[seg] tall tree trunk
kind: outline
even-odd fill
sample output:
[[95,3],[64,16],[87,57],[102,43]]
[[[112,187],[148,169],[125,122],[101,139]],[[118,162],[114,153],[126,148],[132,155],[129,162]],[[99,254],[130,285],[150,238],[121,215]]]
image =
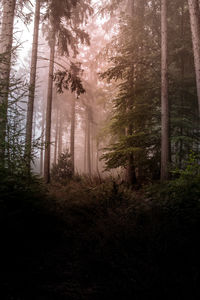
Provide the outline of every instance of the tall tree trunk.
[[[126,180],[129,185],[133,185],[135,184],[137,180],[136,179],[135,167],[134,160],[134,155],[135,154],[132,153],[128,154],[127,168],[126,173]],[[133,60],[131,73],[130,80],[130,90],[135,93],[135,72],[136,67],[134,63],[134,54],[133,52],[132,59]],[[127,113],[129,113],[132,109],[134,104],[134,100],[132,96],[131,98],[127,104]],[[131,17],[134,18],[135,12],[135,1],[131,1],[130,4],[130,9]],[[128,135],[128,136],[133,134],[133,126],[131,122],[125,132],[125,134]]]
[[100,175],[99,170],[99,142],[97,139],[96,144],[96,171],[98,175]]
[[[131,154],[128,154],[128,159],[127,172],[126,176],[127,180],[127,182],[129,185],[133,185],[136,184],[137,181],[136,174],[134,159],[134,157],[133,153],[129,153]],[[129,125],[129,129],[128,127],[126,134],[128,135],[132,135],[133,131],[133,129],[131,125]]]
[[33,140],[37,139],[36,138],[36,127],[37,113],[35,112],[33,116]]
[[44,142],[44,133],[45,117],[44,113],[43,111],[42,118],[42,126],[41,124],[42,130],[42,141],[41,141],[42,143],[40,155],[40,174],[42,177],[43,173],[43,164],[44,156],[43,158],[44,154],[43,156],[44,152],[43,146]]
[[58,157],[62,152],[62,139],[63,133],[62,118],[62,112],[60,108],[59,124],[59,131],[58,146]]
[[72,165],[72,172],[74,175],[75,161],[75,99],[73,96],[72,100],[71,115],[71,125],[70,142],[70,150]]
[[0,64],[0,164],[4,165],[5,155],[5,141],[6,135],[7,115],[8,103],[9,83],[11,63],[11,57],[13,37],[13,28],[16,0],[3,0],[3,10],[2,25],[0,37],[0,53],[2,56],[2,60]]
[[27,169],[28,173],[30,173],[31,152],[32,148],[32,126],[33,120],[34,100],[35,93],[36,73],[37,60],[38,46],[39,22],[40,22],[40,0],[36,0],[35,14],[34,23],[34,30],[32,48],[31,66],[30,75],[30,84],[29,88],[28,105],[27,111],[26,130],[26,146],[25,153]]
[[88,173],[90,177],[91,175],[91,151],[90,147],[91,149],[90,144],[91,137],[90,124],[91,116],[91,112],[89,107],[87,107],[87,161]]
[[161,0],[161,181],[167,180],[169,175],[168,171],[169,157],[169,113],[168,92],[168,76],[167,53],[167,1],[165,0]]
[[56,117],[56,123],[55,134],[55,138],[54,153],[54,164],[56,164],[57,160],[57,155],[58,141],[58,112],[59,110],[57,106]]
[[[185,60],[184,53],[181,53],[180,61],[181,83],[182,87],[181,88],[181,109],[180,113],[181,121],[180,130],[180,134],[181,138],[179,144],[179,155],[178,160],[179,168],[183,167],[182,166],[183,154],[183,142],[182,138],[183,134],[183,125],[182,123],[184,119],[183,110],[184,101],[185,95],[184,91],[185,77]],[[182,3],[181,10],[181,14],[180,19],[181,17],[180,24],[180,37],[182,41],[183,44],[184,40],[184,3]]]
[[93,174],[94,164],[94,126],[92,121],[91,123],[91,171]]
[[88,124],[87,120],[87,116],[86,118],[85,123],[85,131],[84,146],[84,172],[86,175],[87,169],[87,164],[86,166],[87,160],[87,122]]
[[190,19],[192,36],[193,48],[196,77],[197,92],[198,98],[199,116],[200,114],[200,15],[199,4],[198,0],[188,0],[188,3],[190,15]]
[[52,36],[50,48],[50,59],[49,68],[48,87],[47,100],[46,119],[46,124],[45,143],[45,152],[44,171],[44,177],[45,183],[49,183],[50,181],[50,152],[51,146],[50,148],[51,138],[51,122],[52,104],[52,100],[53,80],[54,63],[55,49],[55,39],[56,41],[55,35],[55,31],[52,31]]

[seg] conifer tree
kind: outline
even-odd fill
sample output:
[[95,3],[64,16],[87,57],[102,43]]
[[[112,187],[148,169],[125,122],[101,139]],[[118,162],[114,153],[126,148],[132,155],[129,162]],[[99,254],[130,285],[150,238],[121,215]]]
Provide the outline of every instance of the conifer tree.
[[198,153],[199,135],[198,106],[196,91],[195,69],[194,65],[192,41],[190,23],[190,19],[187,0],[179,0],[175,2],[169,2],[168,9],[168,34],[170,38],[168,40],[168,52],[169,54],[168,59],[169,87],[170,109],[170,130],[171,152],[171,156],[172,166],[179,168],[183,168],[186,160],[188,160],[188,156],[191,151]]
[[10,75],[11,61],[11,57],[13,37],[13,28],[16,0],[3,0],[3,12],[1,32],[0,39],[0,162],[4,164],[5,146],[6,129],[7,119],[8,100],[9,86]]
[[169,112],[168,89],[168,74],[167,51],[167,1],[165,0],[161,0],[161,179],[162,181],[168,179],[168,171],[170,158],[169,157],[169,121]]
[[29,95],[28,100],[27,114],[26,127],[26,143],[25,156],[27,164],[27,170],[29,174],[30,172],[31,153],[32,145],[32,129],[33,117],[34,101],[35,93],[36,73],[37,60],[38,44],[39,25],[40,19],[40,12],[41,0],[36,0],[35,12],[34,23],[34,31],[33,35],[32,52],[31,62],[30,79]]
[[[137,173],[137,177],[150,176],[150,171],[156,158],[158,157],[159,149],[159,141],[158,134],[159,130],[158,123],[158,108],[157,75],[154,70],[158,70],[158,65],[152,65],[152,61],[159,56],[158,50],[157,40],[151,38],[152,28],[144,25],[147,20],[145,16],[147,7],[145,2],[136,1],[134,8],[138,11],[134,15],[134,17],[130,16],[122,17],[120,24],[119,34],[117,38],[113,39],[112,47],[114,53],[113,57],[108,57],[112,65],[101,76],[109,80],[115,80],[119,82],[116,96],[113,100],[113,105],[114,111],[111,126],[111,132],[116,135],[117,141],[107,149],[102,158],[106,159],[107,169],[113,168],[121,166],[126,168],[132,166],[132,174]],[[127,181],[132,185],[137,178],[133,178]],[[132,160],[130,163],[130,156]]]
[[72,174],[74,174],[75,164],[75,125],[76,109],[76,104],[75,100],[76,101],[74,97],[73,96],[71,107],[71,124],[70,141],[70,151],[72,166]]
[[[72,1],[74,0],[67,1],[63,0],[62,1],[50,0],[48,6],[46,16],[48,18],[50,30],[49,33],[50,33],[49,37],[51,53],[50,53],[49,76],[47,101],[46,124],[45,145],[46,143],[44,167],[44,179],[47,184],[50,180],[50,154],[51,132],[51,120],[52,98],[53,77],[54,69],[55,46],[57,45],[57,47],[59,54],[69,56],[69,48],[71,48],[75,56],[78,54],[78,43],[89,43],[89,37],[87,33],[79,28],[79,25],[82,24],[89,14],[91,14],[92,10],[89,4],[90,0],[87,1],[81,0]],[[57,73],[55,77],[57,84],[58,91],[62,92],[63,88],[69,89],[69,85],[71,84],[71,92],[77,91],[78,95],[84,92],[82,85],[77,72],[80,69],[73,62],[69,70]]]
[[52,29],[52,35],[50,41],[50,58],[49,67],[48,82],[47,99],[46,118],[45,137],[45,149],[44,168],[44,178],[47,184],[50,180],[50,151],[51,131],[51,122],[52,102],[52,97],[53,79],[54,67],[55,47],[55,41],[56,43],[55,36],[55,31],[56,30]]
[[190,15],[190,20],[192,36],[193,47],[194,59],[196,75],[196,83],[198,99],[199,113],[200,116],[200,8],[199,1],[197,0],[188,0],[188,3]]

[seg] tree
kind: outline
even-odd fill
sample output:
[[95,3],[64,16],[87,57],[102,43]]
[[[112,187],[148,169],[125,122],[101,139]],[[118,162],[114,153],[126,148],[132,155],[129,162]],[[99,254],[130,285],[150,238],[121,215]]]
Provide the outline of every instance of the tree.
[[59,119],[59,128],[58,143],[58,158],[60,154],[61,155],[63,148],[63,117],[61,109],[60,108]]
[[52,102],[52,94],[53,80],[54,66],[55,46],[55,42],[56,42],[55,38],[55,34],[56,34],[54,29],[52,29],[52,35],[50,43],[50,61],[49,65],[48,84],[47,103],[46,114],[46,118],[45,137],[45,149],[44,168],[44,178],[47,184],[50,180],[50,151],[51,131],[51,122]]
[[167,53],[167,1],[165,0],[161,0],[161,179],[162,181],[168,179],[168,170],[170,158],[169,157],[169,114],[168,91],[168,76]]
[[198,104],[196,92],[196,84],[192,42],[189,11],[187,3],[187,0],[178,0],[175,2],[168,2],[168,36],[170,37],[168,40],[168,67],[170,110],[170,139],[171,147],[170,151],[171,157],[171,167],[180,168],[184,168],[186,160],[187,162],[190,151],[198,153],[199,135]]
[[196,83],[198,99],[199,113],[200,116],[200,10],[199,1],[197,0],[188,0],[188,3],[190,15],[190,20],[192,36],[193,47],[194,59],[196,75]]
[[70,151],[72,166],[72,172],[74,175],[75,161],[75,118],[76,114],[75,110],[76,110],[75,104],[76,104],[74,97],[72,100],[71,109],[71,124],[70,141]]
[[35,14],[34,23],[34,30],[32,48],[31,66],[30,75],[30,84],[29,91],[28,104],[27,111],[26,132],[26,143],[25,156],[27,164],[27,170],[29,174],[30,172],[31,153],[32,143],[32,129],[33,117],[34,101],[35,93],[36,73],[37,60],[38,46],[39,22],[40,22],[40,8],[41,2],[40,0],[36,0]]
[[60,108],[56,107],[56,114],[55,129],[55,138],[54,153],[54,164],[56,164],[57,160],[57,156],[58,140],[58,121],[59,109]]
[[[65,55],[69,56],[69,48],[70,46],[75,55],[78,53],[77,48],[79,43],[89,43],[89,37],[87,33],[79,28],[80,24],[87,18],[87,14],[91,12],[91,7],[87,4],[91,1],[71,1],[67,2],[63,0],[58,2],[55,0],[51,0],[48,6],[46,17],[47,15],[49,22],[50,29],[51,27],[50,34],[51,32],[49,39],[51,44],[50,47],[51,51],[50,53],[49,76],[48,89],[47,102],[46,125],[45,143],[46,145],[45,153],[44,172],[44,179],[47,184],[50,180],[50,157],[51,119],[52,97],[53,76],[54,62],[56,40],[57,38],[57,44],[58,50],[61,55]],[[79,84],[81,80],[78,80],[77,71],[78,69],[75,64],[71,64],[71,70],[74,71],[74,75],[70,75],[73,73],[66,71],[62,72],[58,72],[58,76],[56,76],[58,88],[63,87],[67,89],[69,88],[69,84],[71,83],[71,91],[74,92],[77,88],[81,87],[79,91],[84,93],[84,89]],[[58,84],[58,79],[60,80]]]
[[113,98],[113,109],[111,115],[111,122],[110,126],[112,138],[110,147],[105,148],[103,157],[106,162],[106,169],[121,167],[128,169],[128,173],[127,180],[130,185],[134,184],[136,180],[140,181],[142,177],[153,177],[154,170],[158,167],[158,158],[160,153],[159,136],[159,99],[160,87],[158,84],[160,73],[160,65],[158,60],[160,52],[157,35],[152,38],[152,34],[154,31],[154,25],[148,20],[154,20],[154,12],[152,8],[147,5],[147,2],[136,1],[134,7],[135,11],[134,16],[127,15],[121,17],[118,35],[114,37],[109,48],[109,67],[101,76],[109,81],[113,80],[118,82],[115,95]]
[[0,39],[0,71],[1,69],[0,76],[0,160],[4,165],[5,147],[6,127],[7,121],[8,98],[9,88],[10,75],[11,59],[12,48],[13,36],[13,28],[14,16],[15,12],[16,0],[3,0],[3,10],[2,25]]
[[86,146],[87,152],[86,151],[87,156],[86,156],[87,158],[87,168],[89,176],[91,176],[92,169],[91,166],[91,121],[92,113],[91,108],[88,104],[86,107],[86,122],[87,126],[86,124],[87,136],[87,148]]

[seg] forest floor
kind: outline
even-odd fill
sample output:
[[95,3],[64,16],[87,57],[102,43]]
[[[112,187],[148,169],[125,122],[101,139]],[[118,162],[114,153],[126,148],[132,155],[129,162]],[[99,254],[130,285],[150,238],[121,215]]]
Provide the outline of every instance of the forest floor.
[[163,205],[151,199],[145,190],[132,191],[119,186],[112,182],[95,185],[86,185],[80,182],[73,182],[65,187],[57,186],[48,186],[48,191],[21,194],[11,193],[1,201],[0,224],[1,241],[0,252],[0,271],[1,275],[0,284],[0,300],[82,300],[119,299],[123,300],[138,299],[200,299],[199,285],[200,281],[200,248],[198,244],[200,223],[199,214],[194,206]]

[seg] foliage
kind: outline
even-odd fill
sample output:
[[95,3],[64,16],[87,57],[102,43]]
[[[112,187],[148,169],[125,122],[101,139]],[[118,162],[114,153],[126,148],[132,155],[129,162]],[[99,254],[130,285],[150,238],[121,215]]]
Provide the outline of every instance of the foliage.
[[[89,35],[84,30],[80,28],[81,26],[87,19],[92,13],[92,9],[90,5],[90,0],[64,0],[60,1],[52,0],[47,2],[46,11],[44,15],[44,21],[47,19],[52,28],[56,33],[58,50],[61,55],[69,56],[70,51],[70,47],[76,57],[78,53],[78,47],[79,43],[84,43],[89,45]],[[50,40],[51,38],[51,33],[49,29],[49,25],[44,24],[43,30],[47,35],[47,39]]]
[[[6,147],[6,167],[0,169],[0,228],[1,232],[0,263],[3,276],[0,296],[4,299],[72,299],[76,300],[123,299],[190,299],[193,290],[193,299],[200,299],[200,249],[199,245],[200,217],[200,169],[198,153],[199,130],[198,119],[195,112],[196,102],[194,72],[191,60],[191,46],[187,6],[180,7],[186,0],[169,1],[169,30],[172,37],[169,42],[170,62],[170,78],[172,162],[179,167],[172,171],[173,180],[162,184],[149,186],[144,190],[133,190],[111,178],[92,177],[78,175],[72,178],[72,167],[69,152],[62,153],[52,171],[53,184],[48,187],[48,194],[40,180],[34,176],[27,178],[24,173],[24,151],[23,102],[26,95],[26,88],[11,81],[8,112],[8,119]],[[110,81],[116,80],[118,85],[113,102],[113,111],[110,132],[115,141],[106,151],[103,157],[107,162],[107,167],[112,168],[120,166],[128,167],[130,154],[134,159],[134,167],[143,171],[146,176],[153,177],[153,173],[159,172],[160,140],[160,109],[159,96],[160,92],[159,9],[160,1],[145,1],[144,26],[140,27],[142,19],[137,13],[133,19],[122,15],[118,34],[112,42],[110,49],[109,66],[102,76]],[[73,84],[73,74],[67,71],[57,75],[61,77],[60,90],[63,84],[70,90],[83,89],[77,76]],[[69,17],[71,13],[70,8],[83,1],[60,1],[50,0],[51,10],[61,10],[58,20],[62,21],[64,4]],[[181,27],[177,20],[184,21],[184,34],[177,37],[176,33]],[[121,0],[107,1],[107,9],[113,9]],[[185,163],[191,148],[194,150]],[[179,47],[184,40],[185,47]],[[185,72],[182,73],[182,67],[186,67]],[[66,30],[61,36],[66,36]]]
[[[195,205],[199,206],[200,194],[200,171],[199,158],[193,153],[189,154],[189,159],[186,163],[186,164],[185,168],[181,169],[177,169],[172,173],[179,176],[178,177],[178,178],[170,182],[169,187],[170,194],[172,199],[176,201],[178,201],[184,205],[184,204],[188,205],[194,209],[197,206]],[[196,208],[199,210],[200,206],[199,208]]]
[[188,161],[185,162],[185,168],[183,169],[174,169],[176,170],[172,171],[172,174],[179,175],[179,179],[177,179],[181,181],[188,180],[192,180],[192,181],[199,176],[200,176],[200,169],[199,160],[198,156],[193,153],[195,152],[191,152],[189,155],[189,157]]
[[[17,75],[15,74],[11,76],[10,81],[8,95],[8,103],[1,106],[1,114],[2,118],[6,119],[6,133],[5,131],[6,137],[1,137],[0,141],[0,145],[1,149],[4,149],[4,160],[1,161],[1,168],[7,168],[12,173],[18,174],[19,176],[25,172],[24,147],[25,147],[24,114],[26,102],[26,97],[28,93],[28,86],[25,79],[23,77],[19,78],[19,74]],[[5,126],[5,123],[1,122],[1,126]]]
[[[159,1],[154,1],[150,4],[146,1],[134,1],[134,12],[124,10],[121,16],[116,34],[105,52],[109,66],[100,76],[114,86],[114,80],[118,84],[113,100],[113,108],[111,114],[110,134],[115,137],[115,142],[105,148],[102,158],[106,161],[107,169],[122,166],[128,168],[130,157],[132,156],[135,168],[139,168],[141,174],[150,178],[158,178],[160,165],[160,69],[160,6]],[[180,168],[184,167],[184,161],[188,159],[189,152],[198,153],[199,137],[199,123],[193,55],[189,17],[187,1],[169,2],[168,11],[168,29],[170,38],[168,42],[168,49],[170,116],[171,161],[173,166]],[[114,5],[119,1],[110,1],[106,10],[110,6]]]
[[[33,11],[32,10],[33,5],[32,4],[29,0],[20,0],[16,1],[16,7],[15,11],[16,17],[18,17],[26,26],[30,24],[32,20]],[[42,1],[44,0],[40,0]]]
[[[102,295],[111,297],[116,293],[116,299],[131,299],[135,296],[143,300],[149,292],[157,299],[170,299],[172,295],[190,295],[191,286],[196,285],[199,280],[199,248],[198,244],[199,216],[199,201],[194,205],[193,197],[185,203],[176,201],[170,198],[164,202],[162,197],[149,196],[143,191],[135,193],[121,185],[114,183],[112,179],[104,179],[102,183],[97,183],[95,179],[82,178],[82,180],[77,182],[72,181],[66,187],[54,186],[50,187],[50,193],[55,200],[49,202],[51,209],[63,222],[62,229],[65,233],[66,248],[71,246],[74,251],[68,251],[74,254],[67,259],[74,262],[73,267],[78,263],[78,269],[66,276],[74,276],[77,284],[82,283],[80,288],[71,290],[72,295],[76,298],[77,293],[83,293],[84,287],[88,285],[98,287],[91,290],[90,295],[92,299],[99,299]],[[64,294],[70,292],[64,284],[61,288]],[[63,277],[66,281],[65,266],[63,266]],[[63,264],[66,260],[66,255],[63,259]],[[163,296],[163,287],[166,291]],[[84,299],[88,299],[88,293]],[[199,295],[199,287],[197,291]]]
[[59,157],[58,158],[58,162],[55,164],[53,164],[51,172],[51,177],[53,181],[58,183],[65,184],[71,179],[73,174],[72,170],[72,166],[71,157],[68,151],[64,152],[66,153],[61,153]]
[[83,70],[81,70],[80,64],[76,63],[71,63],[70,68],[69,70],[63,71],[57,71],[54,75],[54,79],[55,83],[58,93],[63,93],[63,89],[69,90],[73,93],[75,91],[78,97],[81,94],[85,93],[85,89],[83,87],[82,82],[80,76],[82,74]]
[[188,160],[190,151],[198,153],[198,148],[200,136],[199,133],[199,121],[195,78],[193,54],[189,16],[187,1],[180,1],[171,2],[169,6],[169,14],[170,16],[168,29],[170,38],[168,42],[169,54],[169,98],[171,103],[170,108],[170,119],[171,147],[172,163],[179,168],[184,167],[184,162]]
[[[20,177],[26,175],[26,161],[24,153],[25,153],[25,108],[27,103],[27,99],[28,91],[29,87],[26,81],[25,75],[20,73],[20,70],[17,75],[15,74],[10,78],[9,93],[8,100],[8,104],[5,110],[0,112],[7,115],[6,137],[5,141],[1,140],[1,147],[5,149],[5,153],[4,162],[1,162],[1,168],[4,169],[6,168],[11,174],[16,175]],[[33,144],[31,155],[31,160],[33,163],[38,149],[45,146],[41,144],[41,139],[39,136],[38,138],[34,138],[32,142]]]
[[199,198],[200,200],[200,170],[199,159],[193,152],[189,156],[189,160],[185,163],[185,167],[181,169],[175,168],[177,169],[170,171],[175,178],[164,185],[153,185],[152,187],[148,187],[147,189],[151,198],[155,200],[157,199],[160,204],[163,205],[170,206],[173,210],[173,206],[177,210],[176,213],[181,213],[181,207],[189,206],[191,208],[195,210],[200,205]]
[[42,183],[37,176],[32,175],[31,177],[27,178],[26,174],[22,174],[10,172],[8,169],[0,169],[0,183],[1,181],[0,188],[1,200],[4,201],[8,201],[9,203],[9,199],[10,199],[17,202],[15,204],[16,208],[18,206],[18,202],[17,201],[21,199],[27,198],[31,199],[34,193],[37,197],[41,194],[39,193],[44,191],[44,188],[42,184]]
[[[195,287],[195,291],[198,299],[200,294],[199,287],[199,249],[198,236],[200,227],[199,218],[200,206],[199,201],[195,200],[194,193],[188,200],[178,201],[171,196],[164,200],[163,193],[158,196],[162,186],[154,186],[154,193],[148,194],[143,191],[134,192],[117,183],[111,178],[99,180],[95,178],[83,177],[64,186],[56,184],[49,186],[48,196],[40,191],[43,187],[40,181],[36,181],[32,186],[24,186],[24,179],[19,177],[11,181],[4,195],[10,190],[14,191],[8,201],[0,201],[1,208],[0,215],[2,235],[1,258],[1,268],[7,272],[4,278],[1,293],[4,297],[37,299],[42,294],[47,298],[53,297],[60,300],[64,298],[75,299],[111,299],[114,294],[116,300],[137,298],[144,299],[150,294],[156,299],[168,300],[174,297],[188,298],[191,294],[191,289]],[[30,295],[30,288],[34,283],[34,289]],[[28,283],[24,288],[24,279]],[[20,196],[18,202],[16,196]]]
[[[116,94],[112,99],[113,105],[112,122],[110,128],[110,133],[115,136],[116,142],[112,145],[104,150],[104,154],[101,158],[106,160],[107,169],[119,167],[119,166],[126,167],[130,164],[130,156],[133,156],[134,168],[139,168],[141,173],[145,174],[146,177],[153,177],[152,173],[156,173],[152,169],[153,162],[159,158],[160,146],[159,136],[160,128],[159,123],[160,119],[159,98],[159,87],[158,83],[159,69],[159,49],[157,39],[152,40],[150,26],[145,26],[148,21],[147,13],[151,13],[151,18],[154,14],[144,6],[144,12],[132,15],[133,16],[122,15],[120,21],[119,34],[115,36],[110,44],[110,53],[108,59],[110,63],[109,67],[105,72],[101,74],[101,78],[105,78],[109,81],[118,81],[118,86]],[[159,160],[156,165],[159,169]],[[139,3],[137,8],[139,10]]]

